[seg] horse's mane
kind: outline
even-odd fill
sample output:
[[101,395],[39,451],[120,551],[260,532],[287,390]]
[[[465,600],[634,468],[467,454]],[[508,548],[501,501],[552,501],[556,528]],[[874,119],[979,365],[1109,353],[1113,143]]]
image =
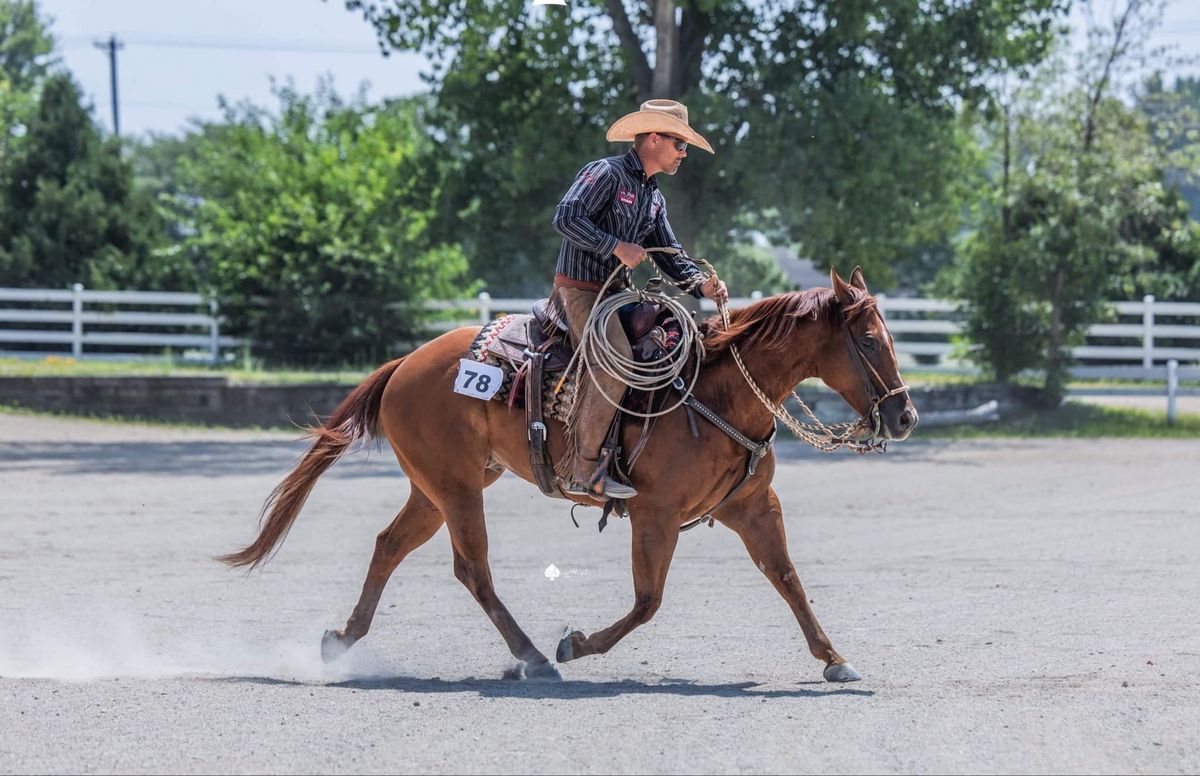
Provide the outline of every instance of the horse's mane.
[[718,316],[711,318],[702,325],[706,361],[714,358],[728,350],[731,345],[737,345],[740,350],[772,351],[783,352],[795,347],[794,330],[800,322],[808,320],[824,320],[834,323],[844,320],[852,322],[866,310],[874,306],[876,299],[869,294],[851,285],[852,302],[844,307],[837,300],[833,290],[821,287],[775,295],[740,309],[730,311],[730,323],[726,329]]

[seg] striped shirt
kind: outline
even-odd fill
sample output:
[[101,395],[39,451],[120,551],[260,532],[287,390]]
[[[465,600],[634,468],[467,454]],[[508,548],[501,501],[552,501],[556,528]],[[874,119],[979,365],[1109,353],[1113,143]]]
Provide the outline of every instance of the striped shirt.
[[[554,227],[564,238],[558,255],[556,272],[576,280],[604,283],[620,261],[613,253],[620,240],[645,247],[681,247],[668,221],[665,200],[653,176],[647,177],[640,159],[632,148],[628,153],[591,162],[582,169],[557,207],[553,223]],[[677,282],[694,282],[704,276],[686,253],[676,255],[655,252],[648,255],[666,277]],[[691,292],[698,298],[702,296],[697,285]]]

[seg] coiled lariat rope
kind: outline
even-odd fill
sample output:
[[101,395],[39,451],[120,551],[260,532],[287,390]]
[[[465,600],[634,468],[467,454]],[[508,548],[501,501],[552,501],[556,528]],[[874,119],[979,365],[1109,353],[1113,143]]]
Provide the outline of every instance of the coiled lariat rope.
[[[666,280],[683,289],[675,297],[664,293],[630,288],[605,298],[605,293],[613,282],[626,268],[619,264],[610,275],[601,290],[585,325],[579,345],[559,384],[559,389],[574,367],[577,380],[585,369],[596,390],[612,405],[633,416],[648,418],[664,415],[680,407],[691,393],[698,379],[705,352],[702,336],[692,314],[676,299],[709,278],[681,286],[675,281]],[[683,335],[674,348],[659,359],[648,362],[638,362],[624,356],[608,343],[606,333],[610,319],[626,304],[641,301],[659,302],[676,317],[683,329]],[[769,399],[751,376],[736,346],[731,343],[730,350],[734,360],[750,388],[765,408],[800,440],[823,452],[833,452],[845,446],[858,453],[882,452],[887,448],[883,441],[873,441],[875,434],[867,417],[863,416],[856,421],[827,425],[818,418],[793,389],[791,396],[813,423],[803,423],[788,412],[782,404],[777,405]],[[680,377],[694,349],[696,356],[693,374],[679,401],[657,412],[643,413],[622,407],[618,401],[607,395],[594,377],[594,369],[598,368],[627,385],[645,391],[654,391],[671,385]],[[730,324],[728,306],[720,302],[718,310],[726,330]],[[678,248],[646,248],[646,252],[682,253]],[[711,264],[702,258],[692,258],[711,273],[716,274]]]
[[[580,372],[586,372],[594,387],[608,403],[630,415],[643,418],[652,418],[667,414],[681,406],[696,384],[704,354],[703,340],[693,316],[676,298],[664,293],[630,288],[605,297],[608,288],[626,268],[619,264],[610,275],[598,295],[584,327],[579,344],[565,373],[569,375],[574,367],[576,379],[580,378]],[[625,304],[648,301],[660,304],[676,318],[682,328],[682,335],[674,347],[658,359],[643,362],[627,357],[611,345],[606,334],[610,321]],[[671,385],[681,376],[694,349],[697,356],[690,382],[678,401],[656,412],[641,412],[622,407],[619,398],[610,397],[594,377],[598,368],[628,386],[642,391],[653,392]],[[647,248],[647,252],[679,253],[675,248]]]

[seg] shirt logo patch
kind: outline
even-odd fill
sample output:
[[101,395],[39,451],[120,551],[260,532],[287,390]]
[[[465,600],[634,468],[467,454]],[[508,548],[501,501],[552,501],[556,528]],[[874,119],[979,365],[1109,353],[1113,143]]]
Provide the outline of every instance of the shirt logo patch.
[[632,192],[621,188],[618,193],[618,199],[622,204],[633,205],[636,203],[636,195]]

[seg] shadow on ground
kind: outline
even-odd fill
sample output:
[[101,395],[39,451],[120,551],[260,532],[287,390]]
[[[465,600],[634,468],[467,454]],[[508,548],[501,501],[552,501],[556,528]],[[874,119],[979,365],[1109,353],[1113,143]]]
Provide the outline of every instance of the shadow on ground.
[[[703,684],[687,680],[665,679],[658,683],[650,684],[629,680],[619,681],[527,681],[498,679],[494,680],[470,678],[456,681],[402,676],[370,677],[321,684],[326,687],[360,690],[389,690],[420,694],[471,693],[490,698],[574,699],[606,698],[630,695],[748,698],[817,698],[831,696],[850,696],[873,697],[874,691],[816,682],[798,683],[814,686],[791,689],[755,689],[763,686],[753,682],[740,682],[724,684]],[[236,676],[209,680],[216,682],[310,687],[313,683],[267,677]]]
[[[240,440],[235,441],[139,442],[21,442],[0,444],[0,467],[10,472],[25,469],[49,470],[57,474],[191,475],[222,477],[234,475],[274,475],[287,473],[296,464],[309,445],[301,441]],[[335,477],[404,476],[390,450],[381,451],[373,446],[346,457],[330,474]]]

